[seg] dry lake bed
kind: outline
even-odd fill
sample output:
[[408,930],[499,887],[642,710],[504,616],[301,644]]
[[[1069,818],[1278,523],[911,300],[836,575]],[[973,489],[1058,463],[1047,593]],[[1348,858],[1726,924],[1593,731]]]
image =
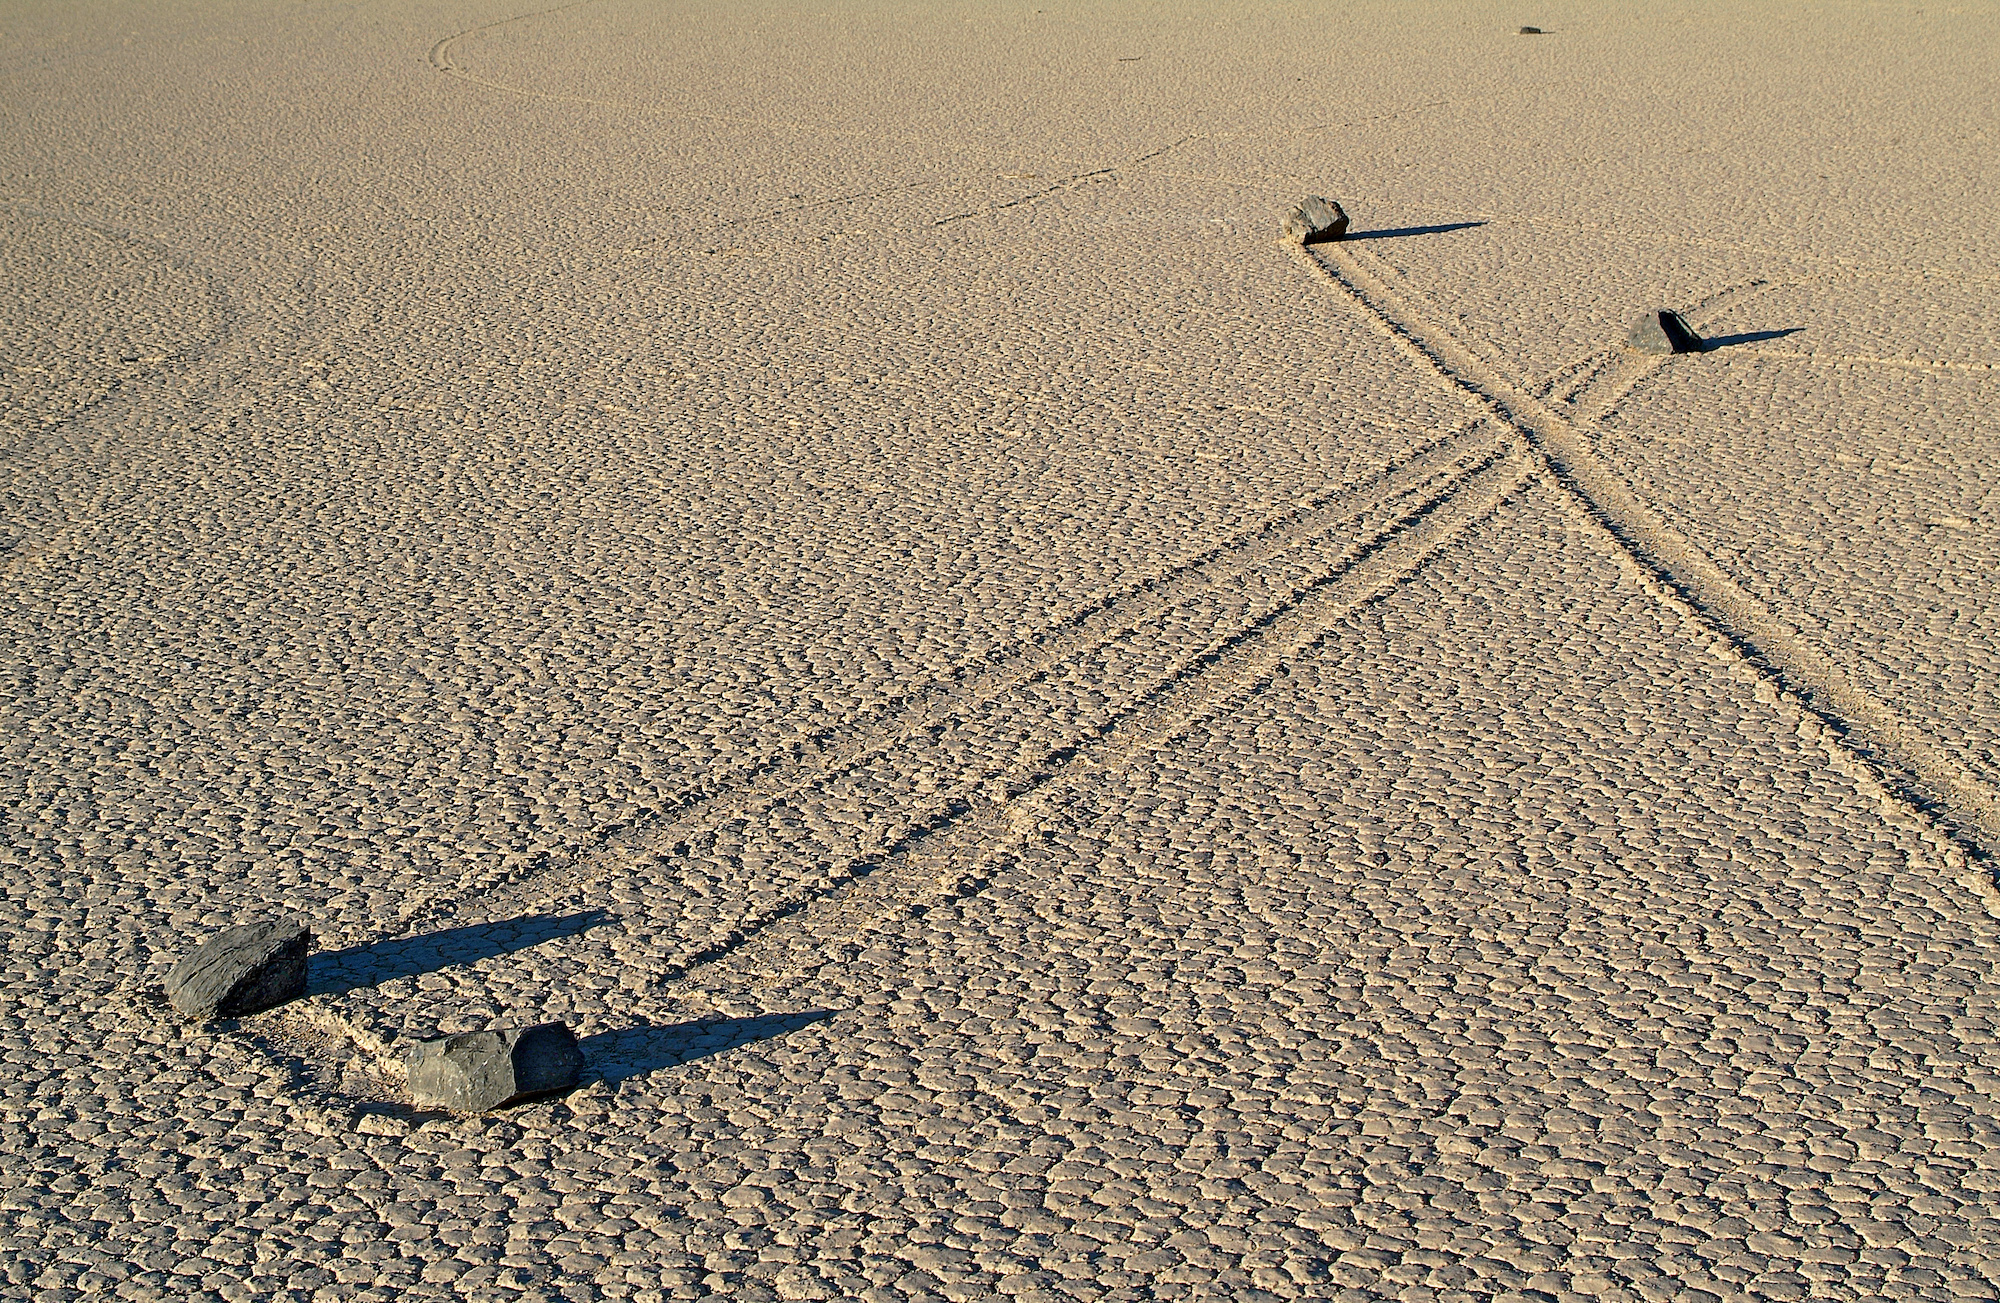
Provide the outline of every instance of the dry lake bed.
[[[7,5],[0,49],[0,1297],[125,1299],[1994,1300],[2000,1293],[2000,166],[2000,3],[875,3],[119,3]],[[577,1036],[579,1087],[481,1115],[413,1109],[404,1050],[427,1037],[561,1021]],[[310,929],[305,995],[241,1017],[191,1021],[168,1004],[162,980],[204,938],[264,917]],[[1317,194],[1351,216],[1341,241],[1282,240],[1286,210]],[[1705,350],[1628,349],[1635,321],[1678,310]]]

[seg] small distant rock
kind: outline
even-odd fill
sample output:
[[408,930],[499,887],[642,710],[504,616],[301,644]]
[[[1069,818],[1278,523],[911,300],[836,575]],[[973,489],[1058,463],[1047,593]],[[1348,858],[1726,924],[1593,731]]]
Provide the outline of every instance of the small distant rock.
[[1526,35],[1532,35],[1545,34],[1543,29],[1536,26],[1524,25],[1519,28],[1519,34]]
[[1309,196],[1288,212],[1284,219],[1283,228],[1286,237],[1304,244],[1309,244],[1339,240],[1348,232],[1350,218],[1337,202],[1316,196]]
[[1702,352],[1705,344],[1678,312],[1666,309],[1648,312],[1634,325],[1627,338],[1627,345],[1640,352],[1659,355]]
[[164,983],[166,994],[176,1010],[192,1020],[243,1016],[287,1002],[305,995],[310,932],[296,919],[259,921],[231,928],[210,939],[176,963]]
[[411,1102],[416,1107],[466,1113],[484,1112],[535,1096],[571,1089],[577,1085],[583,1057],[574,1034],[561,1022],[529,1027],[469,1032],[418,1042],[405,1051]]

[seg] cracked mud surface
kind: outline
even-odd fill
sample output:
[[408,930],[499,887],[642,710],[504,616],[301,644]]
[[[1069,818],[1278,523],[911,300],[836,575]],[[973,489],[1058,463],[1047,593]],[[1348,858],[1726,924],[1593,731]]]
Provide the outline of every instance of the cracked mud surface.
[[[1497,8],[662,6],[595,0],[534,13],[501,6],[31,10],[1,33],[0,271],[0,918],[0,1296],[70,1298],[1981,1299],[2000,1293],[1996,694],[1990,581],[1994,519],[1993,8],[1551,6],[1532,42]],[[408,1038],[553,1017],[582,1037],[587,1083],[570,1095],[472,1119],[411,1113],[397,1071]],[[305,1000],[233,1023],[183,1025],[157,983],[195,937],[274,909],[304,916],[318,944]],[[1282,207],[1316,191],[1347,204],[1358,239],[1304,253],[1273,241]],[[1682,307],[1717,350],[1645,362],[1615,347],[1636,313]]]

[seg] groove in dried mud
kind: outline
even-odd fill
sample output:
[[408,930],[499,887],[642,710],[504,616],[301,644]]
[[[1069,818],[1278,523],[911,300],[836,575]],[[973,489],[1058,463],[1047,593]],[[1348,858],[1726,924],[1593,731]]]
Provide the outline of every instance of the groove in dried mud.
[[406,916],[404,930],[415,933],[454,917],[475,903],[484,910],[520,903],[538,892],[610,877],[634,860],[673,849],[728,820],[755,816],[796,793],[828,783],[920,736],[958,723],[991,701],[1115,641],[1185,601],[1189,595],[1253,569],[1346,522],[1358,520],[1457,472],[1482,452],[1469,420],[1413,445],[1367,478],[1314,492],[1288,513],[1086,603],[1063,621],[842,727],[761,759],[688,796],[679,806],[645,823],[619,830],[574,857],[541,863],[449,898],[424,901]]
[[1053,811],[1079,787],[1171,744],[1204,722],[1237,707],[1359,609],[1390,596],[1427,562],[1458,541],[1521,489],[1535,473],[1516,450],[1487,457],[1474,471],[1397,522],[1393,528],[1345,557],[1290,604],[1206,650],[1155,688],[1095,737],[1053,751],[1035,771],[1019,776],[1019,796],[960,821],[945,823],[896,848],[893,859],[848,892],[816,898],[695,958],[681,977],[708,986],[777,982],[824,961],[824,948],[850,938],[887,915],[975,892],[1044,828]]

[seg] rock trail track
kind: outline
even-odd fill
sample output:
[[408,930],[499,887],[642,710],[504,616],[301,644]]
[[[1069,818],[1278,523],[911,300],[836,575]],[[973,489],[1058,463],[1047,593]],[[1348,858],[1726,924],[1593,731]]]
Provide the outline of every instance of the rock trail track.
[[1923,807],[1939,804],[1977,839],[1971,848],[1989,855],[2000,845],[2000,793],[1945,753],[1883,702],[1858,687],[1842,668],[1812,648],[1791,624],[1735,582],[1710,558],[1659,516],[1591,446],[1588,429],[1665,360],[1619,357],[1604,386],[1613,396],[1599,406],[1584,401],[1581,427],[1502,377],[1446,331],[1412,310],[1367,263],[1365,254],[1327,245],[1324,258],[1301,251],[1313,267],[1447,383],[1475,398],[1530,443],[1548,470],[1639,564],[1656,572],[1739,648],[1746,662],[1769,674],[1779,690],[1797,692],[1835,733],[1848,738],[1858,758],[1871,758],[1909,786],[1913,803]]

